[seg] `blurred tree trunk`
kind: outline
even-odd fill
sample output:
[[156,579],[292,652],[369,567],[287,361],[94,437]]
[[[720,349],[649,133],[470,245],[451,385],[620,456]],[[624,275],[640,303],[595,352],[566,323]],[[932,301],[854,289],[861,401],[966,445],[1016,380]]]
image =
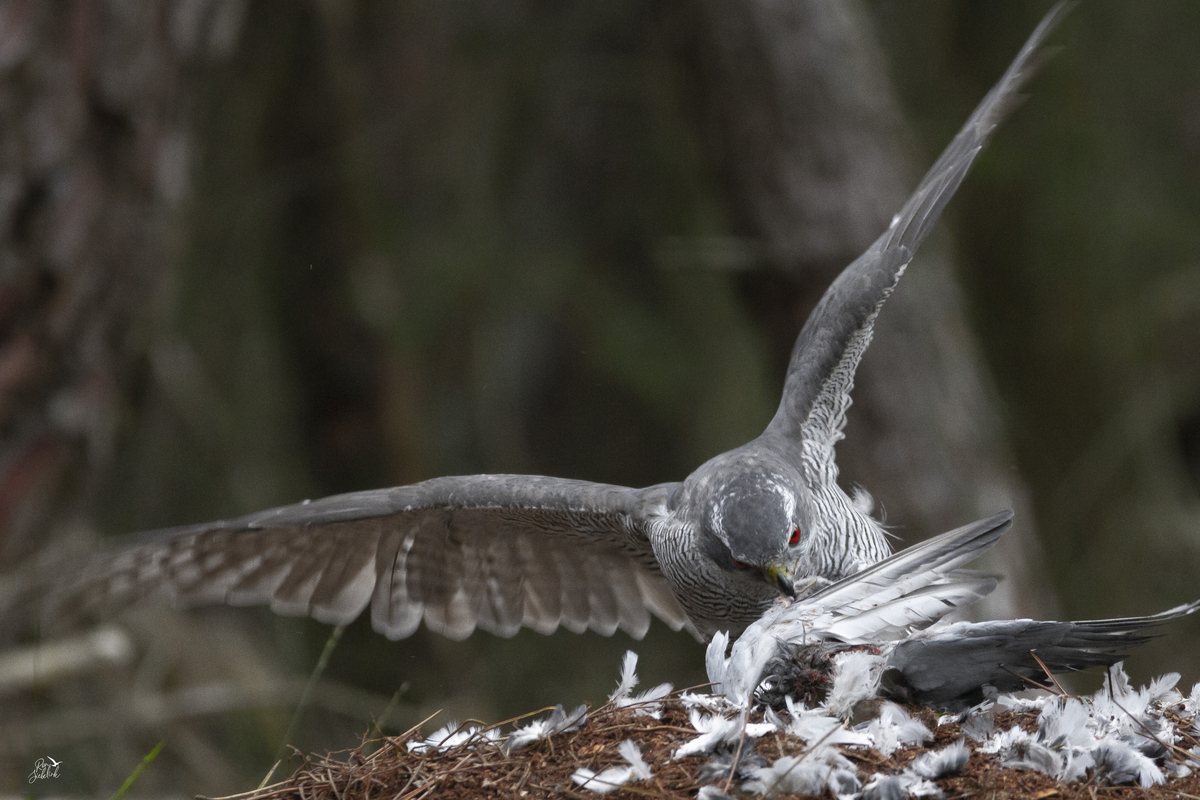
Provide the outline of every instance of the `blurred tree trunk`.
[[49,532],[89,524],[96,492],[110,468],[124,410],[145,380],[149,313],[165,262],[170,262],[179,225],[179,207],[187,194],[190,140],[185,117],[183,63],[209,33],[202,23],[160,6],[133,7],[92,2],[46,4],[16,0],[0,8],[0,312],[0,557],[9,565],[46,542]]
[[[148,397],[161,391],[165,378],[186,370],[188,353],[171,348],[180,264],[186,249],[196,145],[194,113],[207,70],[235,52],[245,4],[234,0],[142,4],[91,0],[57,3],[12,0],[0,6],[0,359],[0,564],[27,564],[0,577],[0,597],[8,599],[25,584],[47,585],[61,580],[61,546],[93,540],[97,512],[111,501],[112,480],[131,437],[145,425]],[[133,674],[93,657],[79,674],[28,693],[6,686],[0,722],[0,783],[12,790],[27,773],[30,748],[50,747],[71,765],[59,787],[69,793],[117,785],[154,742],[148,724],[195,748],[179,747],[142,786],[162,794],[182,782],[219,787],[247,779],[226,757],[205,743],[193,716],[175,725],[170,715],[142,725],[132,693],[166,687],[170,680],[210,679],[213,674],[243,677],[260,669],[261,637],[240,637],[237,627],[168,616],[147,623],[144,615],[125,624],[137,633],[137,652],[160,669],[161,685],[134,687]],[[39,621],[35,613],[7,615],[1,610],[3,644]],[[72,723],[53,713],[60,704],[81,712]],[[58,546],[57,558],[42,562],[39,551]]]

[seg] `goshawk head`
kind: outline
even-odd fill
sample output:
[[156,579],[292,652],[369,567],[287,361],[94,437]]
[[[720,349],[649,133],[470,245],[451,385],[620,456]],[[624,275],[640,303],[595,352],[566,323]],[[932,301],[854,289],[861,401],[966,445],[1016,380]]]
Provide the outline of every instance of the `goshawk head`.
[[806,499],[798,488],[798,477],[771,470],[745,470],[726,474],[726,479],[711,486],[704,505],[700,523],[706,554],[723,570],[760,578],[790,597],[795,595],[791,577],[809,537],[810,521]]

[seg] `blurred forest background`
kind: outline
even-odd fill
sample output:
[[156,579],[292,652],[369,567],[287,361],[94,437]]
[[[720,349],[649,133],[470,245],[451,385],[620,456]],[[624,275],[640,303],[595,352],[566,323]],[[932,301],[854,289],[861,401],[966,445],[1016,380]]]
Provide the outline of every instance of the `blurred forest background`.
[[[42,628],[19,597],[54,578],[55,555],[108,535],[230,516],[328,494],[472,472],[540,473],[638,486],[682,478],[703,460],[758,434],[776,406],[788,352],[803,320],[832,277],[877,235],[1048,9],[1049,3],[760,0],[361,2],[10,0],[0,4],[0,792],[110,793],[160,738],[167,746],[138,787],[154,794],[226,793],[254,788],[270,766],[329,628],[256,610],[142,608],[94,630]],[[1010,576],[985,613],[1085,617],[1150,613],[1200,595],[1200,3],[1092,0],[1078,7],[1052,39],[1062,46],[978,163],[884,312],[861,372],[840,461],[845,485],[869,488],[903,545],[1009,506],[1017,524],[990,566]],[[702,646],[657,624],[644,642],[569,634],[386,641],[361,620],[349,629],[291,742],[302,749],[351,747],[403,688],[384,730],[405,729],[435,711],[493,722],[553,703],[601,702],[614,684],[622,651],[637,649],[645,682],[702,683]],[[1196,622],[1176,625],[1130,663],[1139,680],[1174,669],[1200,680]],[[32,683],[19,664],[54,645],[73,655]],[[60,778],[29,786],[25,778],[42,755],[64,762]]]

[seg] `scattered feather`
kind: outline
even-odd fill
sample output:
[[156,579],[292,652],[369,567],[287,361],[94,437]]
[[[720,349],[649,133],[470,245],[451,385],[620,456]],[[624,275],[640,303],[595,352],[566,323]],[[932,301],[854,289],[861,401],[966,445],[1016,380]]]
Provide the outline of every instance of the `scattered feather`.
[[730,742],[718,748],[700,768],[698,774],[700,780],[717,782],[724,785],[732,773],[734,780],[745,780],[750,778],[754,770],[766,766],[769,761],[756,752],[755,748],[742,746],[740,752],[736,742]]
[[959,773],[966,765],[970,757],[970,750],[966,747],[965,740],[961,738],[939,751],[925,753],[917,757],[909,766],[909,770],[921,778],[931,780]]
[[1015,713],[1021,713],[1033,711],[1040,711],[1049,698],[1045,695],[1025,696],[1018,694],[1001,694],[996,696],[996,706],[1002,710],[1011,711]]
[[464,745],[473,746],[496,743],[501,737],[499,730],[478,725],[461,726],[455,721],[451,721],[420,742],[407,742],[407,749],[412,752],[422,752],[430,750],[440,750]]
[[786,728],[786,733],[802,738],[809,747],[821,744],[834,745],[840,744],[869,747],[873,744],[871,737],[863,732],[846,729],[841,720],[816,712],[792,713],[791,719]]
[[1032,740],[1034,735],[1018,726],[1007,729],[997,731],[977,748],[978,751],[987,754],[999,754],[1019,745]]
[[698,708],[710,711],[726,711],[733,709],[723,695],[715,694],[701,694],[689,692],[684,692],[677,696],[686,709]]
[[1095,738],[1089,730],[1090,714],[1086,705],[1077,698],[1056,698],[1044,705],[1038,719],[1039,729],[1039,738],[1050,747],[1056,749],[1089,747],[1095,744]]
[[672,757],[677,759],[689,756],[711,753],[718,745],[740,739],[744,734],[747,739],[757,739],[778,729],[774,722],[748,723],[743,713],[729,718],[721,714],[703,714],[694,709],[688,713],[690,722],[700,735],[676,749]]
[[844,795],[857,792],[861,785],[857,777],[855,767],[849,760],[833,747],[821,747],[809,751],[800,756],[782,756],[771,765],[755,770],[752,779],[741,786],[744,791],[769,797],[779,794],[796,793],[808,795],[821,795],[827,786],[836,794]]
[[668,696],[673,690],[672,683],[664,683],[630,697],[618,698],[613,705],[620,708],[632,707],[636,715],[645,715],[657,719],[661,718],[662,700]]
[[1145,788],[1161,783],[1166,779],[1164,773],[1153,761],[1133,747],[1122,741],[1108,741],[1096,747],[1093,752],[1097,774],[1115,785],[1135,783]]
[[834,670],[825,705],[833,715],[843,719],[850,718],[855,706],[861,701],[873,698],[877,695],[886,660],[881,656],[865,650],[851,650],[833,656]]
[[939,786],[931,781],[924,779],[915,779],[905,785],[906,796],[913,798],[943,798],[944,794]]
[[862,794],[862,800],[903,800],[907,795],[905,782],[900,776],[877,773],[871,777],[863,787]]
[[960,723],[960,731],[974,742],[982,742],[988,739],[993,733],[995,729],[994,712],[990,709],[985,712],[970,713]]
[[537,720],[512,732],[504,743],[505,752],[511,752],[538,741],[579,728],[587,721],[587,707],[584,703],[577,707],[568,715],[561,704],[556,706],[549,716],[541,720]]
[[1200,715],[1200,682],[1196,682],[1192,687],[1187,698],[1182,699],[1182,709],[1183,715],[1194,718]]
[[626,739],[618,746],[618,751],[627,763],[623,766],[612,767],[597,773],[585,768],[578,769],[572,775],[572,780],[582,788],[600,794],[604,794],[619,788],[631,781],[644,781],[652,778],[652,771],[643,758],[637,744],[630,739]]
[[1001,754],[1001,765],[1007,768],[1036,771],[1056,778],[1064,765],[1061,755],[1032,739],[1017,741],[1013,746]]
[[617,688],[609,697],[609,702],[618,703],[623,700],[627,699],[640,680],[635,672],[639,656],[632,650],[625,652],[622,662],[621,671]]
[[911,716],[901,707],[893,703],[881,704],[879,717],[857,726],[856,730],[862,731],[870,740],[872,746],[886,758],[890,758],[897,749],[933,740],[933,734],[920,719]]
[[718,745],[740,735],[741,720],[717,714],[703,714],[693,709],[688,716],[693,727],[700,735],[676,749],[673,755],[674,759],[709,753]]

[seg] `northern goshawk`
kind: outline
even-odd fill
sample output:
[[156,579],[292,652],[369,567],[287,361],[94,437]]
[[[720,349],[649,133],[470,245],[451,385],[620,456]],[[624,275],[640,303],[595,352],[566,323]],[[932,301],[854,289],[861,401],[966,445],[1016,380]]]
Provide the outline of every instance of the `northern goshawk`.
[[636,489],[542,476],[488,475],[437,478],[408,486],[352,493],[154,534],[145,543],[97,560],[66,592],[57,608],[121,605],[157,592],[184,606],[204,603],[269,604],[274,611],[341,624],[353,620],[370,604],[373,628],[393,639],[408,637],[423,622],[432,630],[458,640],[479,628],[507,637],[523,626],[548,634],[559,627],[610,634],[619,628],[638,638],[647,631],[652,613],[675,630],[686,627],[706,639],[719,630],[738,632],[760,617],[780,594],[803,594],[881,561],[890,551],[882,526],[840,489],[833,447],[842,437],[854,374],[872,335],[874,319],[984,144],[1035,69],[1041,45],[1064,11],[1060,5],[1042,21],[997,85],[989,92],[882,235],[834,281],[802,328],[792,352],[779,409],[759,438],[705,462],[683,481]]

